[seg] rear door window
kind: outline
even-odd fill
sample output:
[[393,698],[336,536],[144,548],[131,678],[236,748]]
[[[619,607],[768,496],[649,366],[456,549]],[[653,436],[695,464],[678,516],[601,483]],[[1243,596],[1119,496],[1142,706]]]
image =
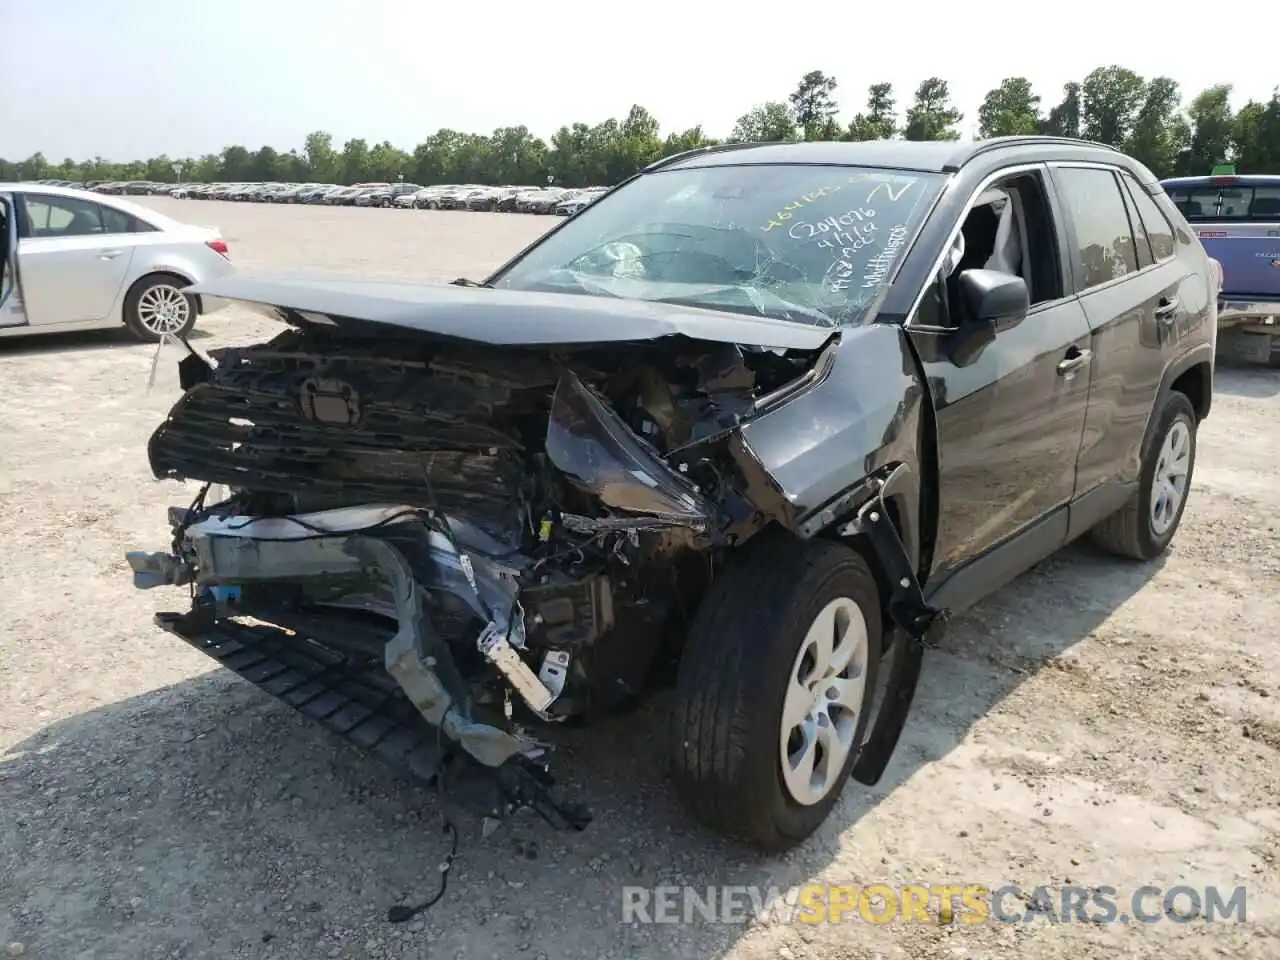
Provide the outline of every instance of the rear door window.
[[32,238],[53,238],[76,237],[104,233],[102,209],[98,204],[73,197],[28,193],[23,198],[26,215],[27,234]]
[[1053,177],[1074,228],[1076,248],[1072,251],[1078,290],[1082,292],[1138,270],[1137,251],[1127,209],[1115,174],[1109,169],[1086,167],[1055,167]]

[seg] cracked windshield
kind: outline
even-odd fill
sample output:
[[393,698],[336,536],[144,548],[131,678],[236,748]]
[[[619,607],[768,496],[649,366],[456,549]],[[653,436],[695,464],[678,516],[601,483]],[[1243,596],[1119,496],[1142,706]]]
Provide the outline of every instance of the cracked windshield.
[[494,285],[506,289],[564,292],[637,299],[753,314],[822,326],[859,324],[886,285],[945,179],[936,174],[825,166],[793,166],[784,175],[773,165],[719,166],[666,170],[639,179],[593,205],[500,276]]

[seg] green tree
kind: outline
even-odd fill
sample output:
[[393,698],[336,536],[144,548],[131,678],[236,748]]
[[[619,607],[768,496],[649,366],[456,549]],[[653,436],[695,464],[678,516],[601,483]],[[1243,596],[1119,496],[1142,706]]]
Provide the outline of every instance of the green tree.
[[384,140],[369,151],[367,162],[367,169],[370,179],[387,182],[394,182],[403,175],[407,180],[412,168],[412,159],[408,154]]
[[1057,105],[1050,109],[1047,115],[1041,122],[1039,132],[1047,135],[1077,138],[1081,136],[1081,83],[1069,82],[1063,87],[1063,98]]
[[662,144],[661,156],[668,156],[686,151],[714,145],[719,142],[706,136],[701,125],[699,125],[680,132],[669,133]]
[[250,177],[250,171],[252,163],[251,155],[245,147],[235,144],[224,149],[221,157],[219,178],[232,182],[248,181]]
[[1280,92],[1275,91],[1265,104],[1250,100],[1236,113],[1232,138],[1236,167],[1242,173],[1273,173],[1280,169]]
[[866,111],[855,115],[847,132],[846,139],[853,141],[866,141],[892,138],[896,133],[896,107],[892,84],[882,82],[869,86],[866,107]]
[[337,156],[333,148],[333,138],[328,132],[316,131],[307,135],[304,142],[303,156],[307,166],[309,177],[318,182],[331,182],[338,178],[338,163]]
[[789,141],[798,139],[798,131],[794,116],[788,104],[776,101],[769,101],[754,107],[738,119],[729,140],[735,142],[764,142]]
[[369,152],[367,143],[364,139],[355,138],[348,140],[344,145],[339,160],[339,169],[341,182],[349,184],[370,180],[368,166]]
[[836,79],[825,74],[821,71],[809,71],[800,81],[796,89],[788,98],[796,125],[802,130],[805,140],[832,139],[838,132],[834,119],[838,109],[834,96],[838,84]]
[[1147,84],[1142,103],[1125,147],[1126,152],[1147,166],[1159,177],[1171,176],[1176,172],[1179,155],[1186,149],[1189,133],[1185,120],[1179,114],[1180,97],[1177,83],[1168,77],[1156,77]]
[[936,76],[923,81],[916,90],[915,101],[908,111],[904,135],[905,139],[914,141],[959,140],[959,132],[953,128],[963,119],[963,114],[952,106],[947,82]]
[[1127,68],[1113,65],[1097,68],[1088,74],[1082,83],[1081,126],[1083,135],[1086,139],[1120,148],[1125,144],[1134,126],[1146,89],[1146,84],[1140,76]]
[[1230,160],[1236,126],[1235,118],[1229,102],[1232,85],[1220,84],[1209,87],[1194,98],[1187,108],[1190,130],[1188,145],[1181,159],[1182,173],[1189,175],[1208,174],[1214,165]]
[[[489,155],[492,159],[492,177],[497,183],[512,184],[538,183],[546,180],[546,144],[532,134],[526,126],[497,128],[490,137]],[[420,180],[414,182],[430,182]]]
[[1005,78],[998,87],[988,92],[978,112],[979,136],[984,138],[1037,133],[1041,122],[1039,111],[1040,97],[1033,92],[1030,81],[1023,77]]
[[273,181],[281,178],[280,157],[276,150],[270,146],[263,146],[251,156],[246,172],[245,179],[252,181]]
[[609,182],[618,182],[662,156],[663,148],[658,122],[648,110],[639,105],[633,105],[620,127],[607,160]]
[[[718,142],[701,125],[664,133],[651,111],[636,103],[624,116],[564,124],[546,141],[522,125],[499,128],[486,135],[442,128],[424,137],[411,151],[386,141],[373,145],[354,137],[337,150],[328,131],[312,131],[299,146],[266,145],[252,152],[237,143],[215,153],[181,159],[183,180],[200,182],[260,180],[338,182],[405,179],[423,184],[456,183],[519,184],[553,181],[566,187],[616,183],[659,158]],[[977,117],[980,136],[1039,132],[1063,136],[1081,136],[1118,146],[1160,174],[1206,172],[1216,163],[1231,159],[1244,172],[1280,171],[1280,90],[1264,102],[1250,102],[1234,114],[1228,84],[1203,90],[1183,111],[1177,83],[1169,77],[1144,79],[1121,65],[1099,66],[1081,81],[1064,84],[1061,100],[1040,117],[1041,102],[1025,78],[1008,77],[986,95]],[[900,131],[892,85],[882,82],[869,86],[865,105],[844,131],[836,126],[835,78],[812,70],[786,99],[758,103],[737,120],[729,140],[746,142],[811,139],[875,140],[901,135],[913,140],[956,139],[962,115],[951,103],[947,82],[933,76],[920,84]],[[0,159],[0,179],[176,180],[174,162],[166,155],[128,160],[66,158],[54,165],[38,152],[22,161]]]
[[29,180],[44,179],[50,176],[48,163],[42,152],[36,152],[20,164],[20,179]]

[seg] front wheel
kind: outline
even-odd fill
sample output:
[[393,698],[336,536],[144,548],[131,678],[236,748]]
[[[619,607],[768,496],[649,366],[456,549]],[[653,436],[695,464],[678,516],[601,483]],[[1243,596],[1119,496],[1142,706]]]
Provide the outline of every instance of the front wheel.
[[1189,399],[1181,392],[1169,392],[1155,414],[1155,424],[1143,455],[1138,488],[1118,511],[1098,524],[1091,532],[1093,540],[1109,552],[1134,559],[1149,560],[1165,552],[1180,524],[1192,480],[1196,452],[1197,418]]
[[173,275],[157,274],[140,279],[129,291],[124,301],[124,323],[139,341],[157,343],[165,336],[181,337],[188,334],[196,322],[197,308],[194,299],[182,291],[185,281]]
[[848,547],[828,541],[804,541],[766,534],[736,557],[712,587],[697,613],[680,666],[670,733],[673,778],[680,797],[697,819],[719,832],[767,851],[780,851],[800,843],[826,820],[848,779],[870,716],[881,649],[881,606],[875,580],[863,557]]

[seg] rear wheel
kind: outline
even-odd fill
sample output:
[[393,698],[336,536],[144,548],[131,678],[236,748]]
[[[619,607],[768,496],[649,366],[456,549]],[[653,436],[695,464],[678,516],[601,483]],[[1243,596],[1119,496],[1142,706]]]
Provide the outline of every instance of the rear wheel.
[[198,311],[194,299],[182,291],[187,281],[172,274],[154,274],[141,278],[127,293],[124,304],[124,323],[135,337],[145,342],[159,342],[163,336],[186,336],[194,326]]
[[1092,539],[1110,552],[1135,559],[1150,560],[1164,552],[1172,540],[1180,524],[1192,480],[1196,450],[1197,417],[1189,399],[1181,392],[1169,392],[1157,412],[1155,424],[1144,452],[1138,487],[1123,507],[1091,530]]
[[719,832],[772,852],[803,842],[827,818],[848,778],[870,714],[881,647],[880,601],[874,577],[861,556],[841,544],[765,535],[720,576],[699,609],[680,665],[670,736],[673,779],[683,801],[698,819]]

